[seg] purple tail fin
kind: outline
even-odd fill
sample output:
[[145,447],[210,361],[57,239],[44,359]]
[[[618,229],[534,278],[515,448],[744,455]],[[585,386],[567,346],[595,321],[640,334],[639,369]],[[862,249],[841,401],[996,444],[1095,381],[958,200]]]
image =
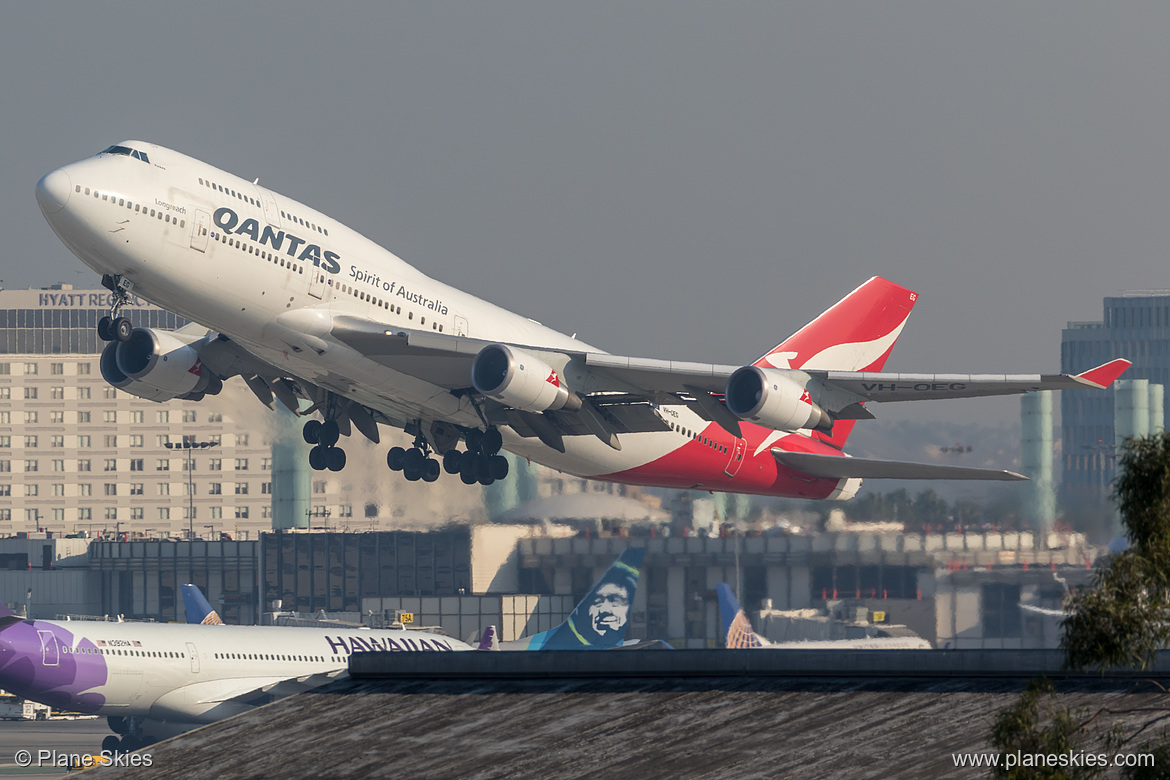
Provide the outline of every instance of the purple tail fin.
[[476,650],[498,651],[500,649],[496,632],[496,626],[490,625],[485,628]]

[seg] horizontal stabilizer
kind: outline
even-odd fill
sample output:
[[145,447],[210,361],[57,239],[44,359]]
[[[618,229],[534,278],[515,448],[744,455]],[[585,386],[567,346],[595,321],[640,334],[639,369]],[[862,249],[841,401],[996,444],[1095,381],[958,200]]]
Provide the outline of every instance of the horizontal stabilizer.
[[1010,471],[945,465],[839,456],[785,451],[774,447],[771,451],[778,463],[814,477],[833,478],[892,479],[924,479],[1020,481],[1029,479],[1024,476]]

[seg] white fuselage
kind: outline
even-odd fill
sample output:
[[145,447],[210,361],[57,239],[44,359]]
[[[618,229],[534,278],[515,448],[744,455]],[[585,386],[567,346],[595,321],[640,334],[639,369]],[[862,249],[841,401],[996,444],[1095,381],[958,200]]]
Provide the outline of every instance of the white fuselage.
[[[121,155],[103,154],[57,169],[43,180],[61,190],[62,208],[45,216],[58,236],[85,264],[102,274],[121,275],[134,282],[136,295],[222,333],[272,366],[378,410],[400,425],[417,418],[477,427],[482,422],[468,399],[405,373],[392,370],[339,343],[322,353],[290,348],[289,332],[313,328],[312,312],[351,315],[403,328],[571,351],[600,351],[578,340],[430,278],[370,240],[316,210],[198,160],[156,145],[133,141],[125,144],[148,152],[150,162]],[[586,476],[612,474],[643,465],[680,447],[687,439],[675,430],[625,435],[619,452],[592,436],[565,437],[566,453],[560,453],[531,438],[523,439],[504,428],[506,449],[565,471]],[[689,430],[703,430],[708,424],[684,406],[677,406],[674,419],[685,418]]]
[[378,651],[448,652],[473,649],[467,644],[445,636],[420,631],[99,622],[89,621],[32,621],[10,626],[0,632],[0,687],[59,708],[104,715],[133,716],[174,723],[208,723],[250,708],[249,699],[292,692],[276,689],[315,677],[316,685],[345,669],[352,652]]

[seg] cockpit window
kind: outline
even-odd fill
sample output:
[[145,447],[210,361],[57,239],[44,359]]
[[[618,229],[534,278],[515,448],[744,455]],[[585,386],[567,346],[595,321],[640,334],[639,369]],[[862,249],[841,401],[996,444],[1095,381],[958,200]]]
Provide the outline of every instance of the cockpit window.
[[131,149],[127,147],[118,145],[113,145],[102,151],[100,154],[113,154],[133,157],[149,164],[149,160],[146,153]]

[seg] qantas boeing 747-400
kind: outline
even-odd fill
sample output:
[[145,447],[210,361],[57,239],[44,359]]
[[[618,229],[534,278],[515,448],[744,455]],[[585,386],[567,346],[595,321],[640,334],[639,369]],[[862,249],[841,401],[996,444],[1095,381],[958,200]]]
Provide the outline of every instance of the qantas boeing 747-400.
[[[378,443],[382,424],[414,435],[414,447],[389,449],[387,464],[410,480],[435,481],[443,469],[470,484],[489,484],[508,475],[501,449],[577,476],[636,484],[819,499],[849,499],[865,478],[948,479],[1023,479],[1013,472],[849,457],[842,449],[855,422],[873,417],[866,403],[1013,394],[1046,389],[1106,387],[1130,365],[1120,358],[1078,375],[946,375],[881,372],[917,298],[916,293],[879,277],[874,277],[751,364],[738,367],[613,355],[430,278],[340,222],[258,184],[156,144],[128,140],[46,174],[35,187],[40,209],[60,240],[114,292],[114,305],[97,329],[108,344],[99,360],[103,377],[117,388],[154,401],[201,398],[238,374],[267,407],[277,402],[308,418],[303,431],[313,469],[341,470],[346,460],[340,437],[357,432]],[[134,326],[119,312],[131,292],[197,323],[172,332]]]

